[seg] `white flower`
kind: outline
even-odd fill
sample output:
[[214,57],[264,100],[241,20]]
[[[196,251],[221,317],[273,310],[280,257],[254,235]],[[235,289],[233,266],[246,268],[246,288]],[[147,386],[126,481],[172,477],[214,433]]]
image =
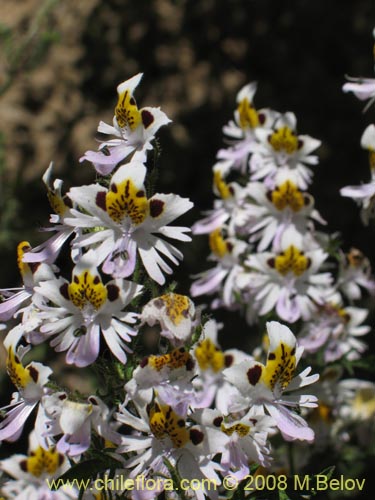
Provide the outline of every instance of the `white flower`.
[[227,222],[229,234],[234,237],[236,230],[243,231],[246,226],[248,216],[244,201],[247,191],[236,182],[227,183],[224,178],[229,172],[230,165],[229,162],[217,162],[213,168],[213,191],[219,198],[214,201],[214,209],[206,212],[204,218],[196,222],[192,227],[193,234],[205,234],[210,233],[221,227]]
[[87,232],[74,241],[73,248],[94,248],[97,264],[103,263],[103,271],[117,278],[129,277],[134,270],[138,253],[150,277],[162,285],[165,281],[164,273],[171,274],[172,270],[161,255],[165,256],[177,265],[178,259],[182,259],[182,253],[161,237],[166,237],[186,242],[192,240],[185,233],[191,230],[185,227],[167,225],[194,206],[189,200],[173,194],[156,194],[147,200],[144,184],[146,168],[143,164],[132,162],[120,167],[112,177],[109,190],[97,184],[72,188],[68,196],[81,207],[84,212],[72,210],[73,217],[66,220],[69,225],[86,229],[95,229],[95,232]]
[[333,293],[331,286],[332,280],[331,274],[318,272],[328,255],[320,248],[304,251],[285,238],[283,250],[277,254],[268,252],[250,255],[245,263],[250,269],[247,281],[245,275],[240,276],[241,282],[240,286],[251,289],[255,294],[256,306],[260,315],[265,315],[274,308],[280,318],[292,324],[300,318],[306,320],[310,319],[316,310],[318,304],[326,302]]
[[371,329],[370,327],[362,324],[368,314],[367,310],[354,307],[341,308],[338,306],[328,304],[319,308],[317,317],[305,325],[301,333],[299,344],[305,348],[305,353],[311,353],[316,352],[324,346],[323,355],[325,363],[332,362],[345,356],[348,360],[358,359],[367,347],[366,343],[362,342],[356,338],[367,334]]
[[40,245],[25,253],[22,260],[27,263],[44,262],[52,264],[56,259],[63,245],[76,230],[70,226],[67,226],[64,222],[65,217],[70,214],[70,201],[63,196],[61,192],[63,182],[59,179],[55,179],[52,186],[51,180],[53,165],[52,161],[43,176],[43,180],[47,190],[47,196],[54,213],[50,215],[50,220],[55,226],[41,229],[41,231],[56,231],[56,234]]
[[231,168],[239,170],[244,174],[248,172],[248,159],[256,140],[255,130],[264,127],[270,128],[279,113],[268,109],[261,109],[257,111],[253,105],[253,98],[257,88],[257,83],[253,82],[246,85],[238,92],[236,100],[237,102],[237,108],[234,113],[234,121],[232,120],[223,128],[223,132],[229,139],[231,146],[225,149],[219,150],[217,157],[221,160],[227,161]]
[[306,189],[311,181],[312,173],[311,169],[305,165],[316,165],[318,162],[318,157],[310,154],[320,146],[321,142],[318,140],[306,135],[297,135],[296,130],[296,118],[293,113],[287,112],[277,119],[274,125],[273,129],[257,129],[256,134],[258,141],[258,146],[250,160],[251,180],[259,180],[265,178],[265,182],[273,187],[276,184],[280,184],[288,180],[293,181],[300,189]]
[[290,410],[294,408],[305,407],[310,408],[316,406],[316,397],[309,395],[298,395],[284,394],[301,388],[318,380],[319,375],[308,376],[311,370],[310,366],[298,375],[294,376],[297,365],[304,349],[297,346],[296,340],[289,328],[277,322],[268,322],[266,326],[270,342],[266,365],[250,360],[246,360],[225,370],[224,374],[228,381],[234,385],[239,391],[238,397],[233,398],[231,412],[248,409],[251,416],[267,411],[273,418],[277,426],[287,439],[297,439],[310,441],[314,440],[314,434],[302,417]]
[[113,121],[113,127],[101,121],[98,127],[98,132],[107,135],[115,136],[114,139],[103,141],[100,146],[98,152],[87,151],[80,161],[88,160],[92,163],[99,174],[104,175],[110,174],[116,166],[120,162],[134,152],[133,159],[143,163],[146,160],[147,150],[152,149],[151,141],[159,128],[171,121],[160,108],[146,107],[138,109],[133,93],[142,78],[143,74],[139,73],[130,79],[119,84],[117,88],[118,100]]
[[113,443],[120,443],[120,435],[114,430],[113,425],[110,420],[110,412],[108,408],[98,396],[90,396],[86,402],[78,402],[69,400],[64,392],[59,392],[44,398],[42,402],[45,413],[48,419],[45,433],[49,438],[59,436],[56,446],[57,451],[70,457],[78,457],[89,448],[91,441],[93,429],[100,436]]
[[371,106],[375,99],[375,79],[367,78],[360,78],[346,77],[350,81],[343,85],[342,91],[347,92],[352,92],[360,100],[369,100],[364,109],[365,111]]
[[224,414],[229,414],[228,406],[235,391],[232,385],[228,383],[223,374],[225,369],[246,359],[251,359],[251,356],[237,349],[231,349],[224,351],[220,348],[218,341],[218,325],[215,320],[211,319],[204,324],[201,336],[198,342],[192,346],[192,354],[197,363],[197,376],[192,380],[196,391],[196,397],[195,408],[205,408],[210,406],[214,402],[215,408]]
[[190,298],[184,295],[173,293],[167,293],[148,302],[143,308],[140,316],[141,324],[147,323],[149,326],[160,325],[161,329],[160,335],[167,338],[174,346],[180,346],[187,342],[191,337],[196,321],[195,307]]
[[[0,440],[15,441],[18,439],[22,432],[25,422],[34,409],[40,402],[42,398],[49,390],[45,387],[52,372],[50,368],[38,362],[32,362],[24,367],[22,364],[22,358],[30,348],[19,347],[16,353],[12,345],[8,347],[7,367],[7,371],[11,380],[18,390],[18,392],[13,393],[11,404],[0,409],[5,413],[0,423]],[[38,411],[37,420],[41,418],[39,406]]]
[[48,264],[40,263],[25,263],[23,259],[28,252],[32,249],[30,245],[27,241],[23,241],[17,245],[17,260],[18,266],[23,282],[23,287],[19,288],[5,289],[1,289],[0,292],[6,298],[0,304],[0,320],[7,321],[18,312],[22,304],[29,299],[29,303],[35,291],[35,287],[41,280],[51,279],[54,275],[53,270]]
[[218,429],[225,435],[227,439],[221,450],[222,455],[220,462],[224,469],[222,475],[230,475],[234,477],[239,481],[243,480],[250,472],[249,463],[255,462],[265,467],[270,466],[270,446],[268,440],[268,434],[274,430],[274,419],[262,414],[250,417],[247,415],[242,417],[230,415],[223,416],[221,412],[215,409],[204,409],[200,418],[200,423],[206,426]]
[[371,218],[375,218],[375,125],[371,124],[365,130],[361,138],[361,146],[365,149],[369,151],[369,162],[371,173],[371,178],[370,182],[356,186],[347,186],[340,189],[340,195],[351,198],[361,206],[361,218],[363,223],[367,226]]
[[60,453],[53,446],[47,449],[41,448],[34,430],[29,437],[29,454],[25,455],[17,454],[0,462],[0,468],[14,479],[7,480],[2,484],[1,493],[5,495],[7,499],[29,500],[34,499],[62,500],[73,499],[77,498],[78,490],[72,485],[66,485],[61,487],[56,490],[51,490],[52,480],[57,478],[69,469],[70,465],[66,457]]
[[372,273],[369,259],[359,250],[355,248],[351,248],[347,254],[341,253],[339,263],[339,272],[337,280],[337,288],[347,297],[351,300],[359,300],[362,296],[361,288],[366,289],[370,294],[375,295],[375,280]]
[[205,294],[213,294],[219,292],[225,305],[232,306],[235,301],[234,291],[236,278],[243,268],[240,261],[241,257],[249,246],[247,243],[238,239],[223,236],[224,229],[218,228],[210,233],[209,238],[209,244],[211,253],[208,259],[218,263],[213,267],[194,276],[196,278],[191,287],[191,293],[193,297]]
[[71,283],[62,278],[42,282],[36,289],[40,297],[35,300],[40,311],[40,317],[43,321],[39,332],[32,341],[39,342],[48,337],[55,335],[50,344],[58,351],[68,351],[66,357],[67,363],[82,367],[91,364],[96,360],[99,353],[100,341],[100,333],[104,336],[106,342],[111,351],[124,364],[127,358],[126,352],[132,352],[127,344],[137,332],[127,324],[134,323],[137,315],[123,310],[141,290],[141,286],[129,281],[117,279],[110,281],[104,285],[94,263],[94,256],[90,251],[82,257],[73,269]]
[[[193,491],[198,500],[205,500],[205,493],[213,500],[218,498],[217,488],[221,482],[216,471],[222,469],[221,465],[214,462],[213,458],[220,450],[225,439],[225,435],[216,429],[208,428],[195,424],[191,417],[187,418],[174,412],[171,406],[164,404],[160,401],[155,400],[152,404],[148,405],[147,410],[143,407],[137,407],[139,417],[132,413],[126,408],[127,400],[115,416],[119,422],[128,426],[135,431],[132,435],[124,435],[120,447],[116,450],[121,453],[127,453],[136,452],[125,463],[125,468],[131,468],[130,477],[137,477],[140,473],[148,478],[154,475],[170,478],[170,474],[165,463],[165,459],[176,469],[182,479],[195,479],[200,488]],[[146,496],[147,492],[138,491],[139,498],[155,498],[160,491],[154,491],[154,497]],[[207,488],[207,479],[213,481],[217,487]]]
[[312,220],[324,223],[316,210],[314,210],[314,198],[306,192],[302,192],[293,182],[287,180],[273,189],[268,189],[263,183],[255,182],[250,182],[246,188],[247,194],[250,198],[246,205],[250,221],[247,226],[248,233],[251,235],[250,242],[259,241],[257,249],[261,251],[265,250],[271,243],[273,251],[279,251],[281,247],[281,241],[286,230],[292,229],[303,238],[313,229]]

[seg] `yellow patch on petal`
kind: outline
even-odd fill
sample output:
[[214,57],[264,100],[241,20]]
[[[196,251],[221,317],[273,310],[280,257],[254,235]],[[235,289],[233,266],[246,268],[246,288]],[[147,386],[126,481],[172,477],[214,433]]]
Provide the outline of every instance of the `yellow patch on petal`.
[[127,89],[119,95],[117,104],[115,109],[115,113],[116,119],[118,124],[120,128],[129,127],[133,131],[140,125],[141,121],[141,114],[137,106],[135,99],[130,91]]
[[288,154],[294,153],[299,148],[299,144],[298,137],[289,127],[285,126],[280,128],[271,134],[268,138],[269,142],[275,151],[279,152],[283,151]]
[[226,199],[232,196],[233,195],[233,191],[229,185],[225,182],[220,171],[215,169],[214,174],[214,180],[213,180],[215,188],[216,188],[219,194],[222,199]]
[[300,276],[310,267],[311,263],[311,259],[305,256],[303,252],[299,251],[295,246],[291,245],[283,252],[273,259],[270,259],[269,264],[277,270],[281,275],[286,276],[290,271],[296,276]]
[[206,370],[210,368],[215,372],[222,370],[225,364],[225,358],[224,354],[210,339],[206,338],[201,342],[198,345],[195,350],[195,355],[201,370]]
[[256,110],[252,105],[246,97],[239,102],[237,110],[239,115],[240,128],[244,129],[249,128],[254,128],[259,126],[259,119],[258,114]]
[[54,474],[64,461],[64,456],[56,451],[57,450],[53,447],[48,450],[46,450],[39,446],[36,450],[32,451],[30,455],[25,461],[21,463],[22,468],[26,469],[26,471],[39,478],[44,472],[50,475]]
[[184,348],[177,348],[169,353],[161,355],[152,355],[148,357],[148,364],[154,368],[155,370],[159,371],[165,366],[166,366],[172,369],[177,369],[188,365],[192,362],[192,358],[190,354],[186,352]]
[[107,301],[107,289],[103,284],[99,276],[92,274],[87,270],[78,275],[74,274],[72,282],[68,286],[68,294],[70,299],[77,308],[82,309],[88,302],[97,310]]
[[156,438],[160,440],[166,437],[169,437],[176,448],[181,448],[189,441],[189,435],[185,425],[185,420],[174,412],[171,406],[167,405],[160,405],[156,403],[149,409],[149,423],[151,431]]
[[369,165],[371,170],[374,171],[375,171],[375,151],[370,150],[369,153]]
[[32,249],[28,241],[23,241],[18,244],[17,249],[17,264],[21,275],[25,282],[25,277],[28,276],[32,276],[33,272],[32,268],[29,263],[27,263],[23,262],[23,257],[26,253]]
[[359,418],[366,419],[370,418],[375,415],[375,395],[374,388],[364,387],[357,390],[355,397],[353,401],[353,409],[356,417]]
[[288,345],[283,342],[280,342],[276,349],[268,353],[268,357],[266,365],[262,370],[261,381],[271,389],[273,389],[277,383],[283,391],[288,386],[294,374],[296,366],[295,345]]
[[220,427],[221,431],[227,435],[227,436],[231,436],[234,434],[232,433],[237,433],[239,437],[244,437],[249,434],[250,428],[250,426],[241,423],[237,423],[231,426],[226,427],[224,423],[222,423]]
[[58,216],[63,216],[66,211],[67,211],[68,207],[65,203],[63,198],[58,194],[54,191],[48,188],[47,195],[51,208]]
[[305,200],[303,194],[297,187],[295,184],[288,180],[279,186],[273,191],[271,193],[271,200],[274,205],[277,209],[281,211],[288,207],[294,212],[298,212],[303,208],[305,204]]
[[23,366],[18,356],[11,345],[8,350],[8,354],[6,364],[7,371],[10,378],[13,384],[19,389],[23,389],[27,387],[30,383],[38,381],[39,373],[35,367],[29,365],[26,367]]
[[230,244],[228,248],[228,243],[223,237],[220,228],[218,228],[209,234],[209,245],[210,249],[217,257],[221,258],[225,256],[229,251],[230,249]]
[[190,304],[189,298],[187,296],[173,293],[169,293],[159,297],[165,305],[166,310],[166,314],[175,326],[179,325],[184,319],[188,318],[189,314]]
[[118,184],[112,183],[110,189],[106,195],[106,209],[110,217],[116,222],[121,222],[126,217],[130,217],[132,224],[137,225],[144,221],[148,214],[149,208],[149,204],[144,190],[137,188],[131,179],[126,179]]

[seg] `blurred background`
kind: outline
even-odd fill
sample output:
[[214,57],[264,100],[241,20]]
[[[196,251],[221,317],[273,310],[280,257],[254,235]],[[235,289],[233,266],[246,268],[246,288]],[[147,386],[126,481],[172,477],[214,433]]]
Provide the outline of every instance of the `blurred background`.
[[[52,159],[56,174],[64,180],[66,187],[92,181],[95,176],[89,164],[80,164],[77,159],[88,149],[96,149],[95,135],[99,120],[111,123],[116,99],[116,85],[139,72],[145,73],[136,93],[138,106],[160,106],[174,122],[157,133],[161,149],[157,191],[178,193],[191,199],[196,207],[180,221],[190,225],[200,217],[200,211],[212,207],[211,171],[217,150],[223,145],[222,126],[232,119],[237,91],[249,81],[258,81],[255,107],[272,107],[280,112],[293,111],[297,117],[299,134],[308,134],[321,140],[320,157],[311,191],[316,199],[316,205],[332,231],[341,232],[345,251],[354,245],[366,253],[374,265],[375,257],[374,227],[362,227],[357,206],[351,200],[340,197],[339,187],[369,181],[367,153],[360,148],[359,141],[364,128],[373,120],[374,108],[363,114],[363,104],[341,90],[346,75],[373,77],[372,31],[375,24],[375,2],[371,0],[342,1],[302,0],[126,0],[1,0],[0,36],[0,288],[12,287],[19,283],[15,247],[19,241],[26,239],[34,246],[43,240],[35,229],[48,223],[49,207],[41,177]],[[185,260],[173,277],[179,281],[178,293],[188,293],[191,275],[202,270],[208,250],[206,237],[198,237],[183,249]],[[237,317],[238,338],[243,338],[246,325]],[[223,346],[232,346],[223,336]]]

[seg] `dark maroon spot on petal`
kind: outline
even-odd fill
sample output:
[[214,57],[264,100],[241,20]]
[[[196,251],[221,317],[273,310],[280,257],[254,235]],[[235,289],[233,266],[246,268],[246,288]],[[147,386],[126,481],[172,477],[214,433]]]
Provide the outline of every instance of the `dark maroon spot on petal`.
[[304,205],[307,206],[311,204],[311,200],[310,196],[306,195],[303,196]]
[[107,296],[109,301],[115,301],[119,296],[119,287],[113,284],[109,284],[106,286],[107,290]]
[[256,425],[257,421],[257,419],[251,418],[248,420],[254,425]]
[[228,189],[231,195],[234,195],[234,190],[233,186],[229,186],[229,188]]
[[234,359],[233,355],[228,354],[224,356],[224,361],[225,367],[230,367],[233,363]]
[[145,365],[146,367],[149,361],[149,357],[147,356],[145,357],[141,360],[139,367],[140,366],[142,369],[143,367],[144,369]]
[[141,190],[136,193],[136,197],[144,197],[145,195],[145,191]]
[[291,352],[292,357],[294,355],[296,351],[295,347],[294,347]]
[[272,134],[269,134],[267,137],[267,141],[271,144],[272,136]]
[[259,380],[261,376],[262,370],[261,366],[257,365],[252,368],[250,368],[247,372],[247,376],[248,380],[251,385],[255,386]]
[[275,258],[271,258],[267,260],[267,263],[269,267],[274,268],[275,268]]
[[182,419],[181,419],[177,421],[177,425],[182,428],[183,427],[185,427],[185,421]]
[[155,307],[159,309],[161,309],[164,305],[164,303],[162,299],[155,299],[154,302]]
[[272,191],[267,191],[266,196],[268,200],[272,202]]
[[64,400],[68,397],[67,396],[66,394],[63,394],[59,395],[59,400],[63,401]]
[[110,187],[112,192],[117,193],[118,191],[117,185],[114,183],[112,183]]
[[93,281],[94,284],[96,285],[100,283],[100,280],[99,276],[95,276],[94,280]]
[[106,193],[105,191],[101,191],[97,193],[95,203],[96,201],[96,205],[103,210],[106,211]]
[[185,366],[188,371],[190,371],[194,368],[195,364],[193,359],[191,358],[190,357],[187,361]]
[[76,284],[79,284],[79,279],[77,275],[74,275],[73,280]]
[[276,359],[276,355],[273,353],[269,353],[268,358],[268,360],[272,360]]
[[35,367],[29,365],[28,370],[31,377],[35,383],[38,381],[39,372],[37,371]]
[[22,460],[19,464],[20,467],[22,471],[27,472],[27,460]]
[[263,113],[258,113],[258,119],[260,124],[263,125],[265,123],[266,117]]
[[233,244],[231,242],[227,241],[226,244],[226,245],[228,252],[231,252],[233,249]]
[[149,207],[150,205],[150,215],[155,218],[156,217],[158,217],[163,211],[164,203],[162,200],[152,199],[150,202]]
[[96,406],[98,406],[98,404],[97,400],[93,397],[89,397],[88,400],[90,403]]
[[59,290],[61,294],[64,298],[68,300],[70,299],[68,291],[68,283],[64,283],[60,288]]
[[297,144],[297,148],[300,149],[301,149],[304,144],[303,140],[299,139]]
[[154,115],[153,117],[152,113],[147,110],[142,110],[141,113],[142,121],[144,128],[148,128],[154,120]]
[[29,266],[32,273],[34,274],[37,270],[41,264],[41,262],[36,262],[32,263],[28,263]]
[[61,464],[63,463],[65,458],[64,455],[60,454],[59,453],[58,459],[59,465],[63,465]]
[[196,445],[200,444],[203,440],[204,439],[204,435],[203,432],[202,432],[197,429],[191,429],[190,432],[190,439],[193,444]]
[[221,417],[216,417],[213,421],[213,425],[217,427],[220,427],[222,422],[223,422],[223,417],[219,416]]
[[134,97],[133,96],[129,99],[129,103],[132,105],[136,105],[136,102]]
[[309,269],[311,265],[312,261],[311,262],[311,258],[307,258],[307,262],[306,269]]
[[108,146],[105,146],[100,149],[100,150],[103,154],[105,156],[110,156],[110,154],[111,154],[109,149]]

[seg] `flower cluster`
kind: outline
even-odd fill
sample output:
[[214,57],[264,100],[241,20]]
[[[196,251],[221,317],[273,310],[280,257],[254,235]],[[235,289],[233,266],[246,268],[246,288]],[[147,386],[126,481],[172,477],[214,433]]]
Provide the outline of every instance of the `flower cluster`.
[[[292,465],[282,459],[286,447],[303,443],[321,445],[321,436],[347,439],[347,422],[367,422],[373,417],[375,394],[370,382],[342,378],[338,363],[358,360],[367,347],[359,338],[371,330],[364,322],[368,311],[353,304],[362,298],[363,290],[375,291],[375,284],[367,258],[357,248],[344,253],[315,224],[325,224],[307,190],[312,180],[319,140],[297,133],[295,114],[254,108],[255,83],[246,85],[238,94],[234,119],[224,129],[230,145],[219,151],[213,170],[215,207],[193,226],[194,234],[209,234],[212,268],[201,273],[191,287],[191,295],[216,294],[212,306],[244,311],[250,324],[258,322],[263,341],[251,353],[234,348],[223,350],[219,342],[222,325],[167,280],[184,256],[178,245],[191,241],[189,228],[174,223],[192,207],[192,201],[172,193],[156,193],[153,181],[158,155],[153,149],[156,132],[171,121],[158,107],[139,108],[133,95],[143,75],[139,74],[117,86],[118,100],[111,125],[100,122],[98,132],[112,137],[101,142],[97,151],[87,151],[80,160],[90,162],[96,177],[95,182],[63,191],[63,180],[53,178],[52,163],[43,177],[51,207],[50,226],[41,230],[52,235],[35,248],[24,240],[17,246],[17,262],[24,286],[1,290],[0,320],[6,322],[4,343],[7,353],[6,370],[16,389],[8,406],[1,407],[0,442],[12,443],[23,438],[30,427],[28,454],[16,454],[0,461],[2,494],[7,498],[102,499],[96,480],[116,476],[114,496],[133,500],[189,498],[217,500],[227,498],[228,485],[239,485],[238,496],[250,473],[277,470],[279,461],[292,474]],[[63,378],[65,364],[91,380],[92,394],[84,395]],[[52,359],[48,367],[38,357],[42,351]],[[335,418],[340,423],[327,430],[324,426]],[[85,482],[63,483],[68,479],[84,477]]]

